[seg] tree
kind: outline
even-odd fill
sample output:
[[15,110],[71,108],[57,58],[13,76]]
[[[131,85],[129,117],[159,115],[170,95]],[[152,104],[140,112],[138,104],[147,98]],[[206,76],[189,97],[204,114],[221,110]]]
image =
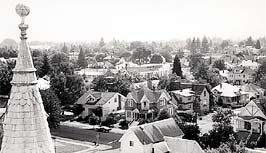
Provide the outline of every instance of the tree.
[[256,72],[255,77],[255,81],[259,82],[260,80],[266,76],[266,61],[264,61],[259,67],[257,71]]
[[43,63],[42,61],[43,64],[40,69],[40,73],[39,76],[42,77],[48,74],[49,74],[49,73],[51,69],[51,68],[47,54],[44,54],[43,59]]
[[10,82],[11,82],[13,74],[12,70],[15,66],[15,61],[7,61],[7,63],[0,62],[0,95],[9,95],[11,88],[12,87]]
[[127,96],[127,95],[129,92],[130,83],[128,79],[124,78],[121,76],[116,76],[112,75],[107,77],[107,75],[103,75],[96,78],[92,81],[93,88],[95,91],[104,92],[108,92],[106,91],[113,92],[117,92],[125,96]]
[[190,47],[192,54],[195,54],[196,52],[197,46],[196,39],[194,37],[191,43],[191,47]]
[[167,110],[165,109],[161,109],[163,110],[160,110],[158,115],[156,119],[158,120],[162,120],[170,118],[170,116]]
[[196,47],[198,51],[201,47],[201,42],[199,38],[197,38],[196,43]]
[[211,66],[214,68],[218,68],[220,70],[225,70],[226,68],[224,60],[220,60],[222,59],[214,61],[213,65]]
[[204,54],[205,53],[209,51],[209,44],[207,39],[204,35],[202,42],[202,46],[201,50]]
[[178,76],[183,77],[181,65],[180,60],[177,55],[176,55],[174,59],[173,68],[173,73],[174,73]]
[[199,141],[199,138],[200,130],[198,125],[194,124],[178,123],[180,124],[178,124],[181,129],[184,133],[184,134],[183,138],[186,139],[192,140]]
[[198,67],[203,61],[202,55],[200,54],[193,54],[190,56],[190,60],[189,64],[191,68],[191,70],[192,72],[198,69]]
[[98,54],[95,56],[95,60],[98,62],[103,62],[103,59],[107,56],[104,54]]
[[49,124],[49,127],[54,128],[58,128],[60,125],[60,116],[61,110],[60,105],[60,101],[52,89],[49,89],[45,90],[40,90],[40,92],[43,102],[44,108],[47,114],[49,115],[47,119]]
[[[67,56],[69,53],[69,52],[68,48],[65,44],[64,42],[62,49],[61,47],[61,52],[66,54]],[[73,49],[72,50],[73,52]]]
[[247,41],[245,43],[246,46],[252,46],[253,48],[254,44],[252,37],[250,37],[252,36],[248,37]]
[[255,46],[256,49],[261,49],[261,45],[259,40],[257,40]]
[[158,54],[154,54],[151,58],[150,63],[162,63],[163,61],[163,60],[162,56]]
[[43,57],[41,56],[37,57],[33,57],[33,62],[34,66],[36,69],[36,74],[39,78],[41,74],[41,68],[43,64]]
[[78,66],[82,68],[86,68],[88,65],[88,63],[86,59],[85,58],[85,54],[82,48],[80,48],[80,51],[77,62]]
[[204,80],[208,80],[208,66],[203,62],[199,63],[199,64],[196,70],[194,68],[194,70],[193,74],[196,80],[203,79]]
[[131,57],[132,61],[139,64],[148,63],[151,56],[151,51],[143,47],[142,48],[138,48],[134,50],[132,55]]
[[104,45],[105,46],[104,38],[102,37],[99,43],[99,46],[101,49]]
[[56,74],[57,75],[61,73],[61,72],[65,74],[70,74],[70,75],[74,73],[74,69],[73,64],[70,63],[68,56],[64,53],[58,53],[58,52],[54,54],[51,57],[50,63],[51,65],[52,74]]
[[223,40],[220,46],[221,46],[222,49],[224,49],[229,46],[229,41],[227,40]]
[[231,137],[234,133],[233,128],[231,124],[232,112],[232,110],[225,110],[219,109],[212,117],[213,123],[214,121],[213,128],[210,132],[209,130],[209,142],[213,142],[208,144],[211,148],[215,148],[219,147],[222,143],[225,143],[229,141]]
[[165,58],[165,62],[172,62],[172,57],[169,51],[167,51],[164,49],[160,52],[160,56],[161,55]]

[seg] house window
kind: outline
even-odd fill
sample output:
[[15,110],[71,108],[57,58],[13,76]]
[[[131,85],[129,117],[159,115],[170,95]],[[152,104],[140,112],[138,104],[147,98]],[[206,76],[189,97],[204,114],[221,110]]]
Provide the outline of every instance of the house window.
[[191,97],[188,97],[188,100],[191,100]]
[[128,100],[128,105],[129,107],[133,107],[133,100]]
[[159,103],[160,103],[160,106],[164,106],[165,104],[165,99],[161,99]]
[[134,146],[134,142],[132,141],[130,141],[130,146]]
[[173,115],[173,108],[172,107],[168,109],[170,117],[171,116]]
[[114,100],[115,104],[117,102],[117,98],[115,98]]
[[246,130],[250,130],[251,128],[251,123],[250,122],[246,122],[245,120],[244,125],[244,127]]
[[131,118],[131,112],[129,111],[127,111],[127,117],[130,118]]
[[144,102],[144,107],[146,107],[146,103],[148,102]]
[[204,97],[206,97],[206,91],[204,91]]

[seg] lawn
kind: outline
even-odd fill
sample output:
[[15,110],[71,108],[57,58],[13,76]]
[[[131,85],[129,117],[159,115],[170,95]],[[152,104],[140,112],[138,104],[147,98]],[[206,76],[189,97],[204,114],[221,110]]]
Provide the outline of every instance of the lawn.
[[87,147],[83,145],[80,145],[66,142],[62,142],[58,140],[57,141],[56,139],[55,144],[56,153],[73,153],[79,151],[86,150],[90,148],[90,146],[87,146]]

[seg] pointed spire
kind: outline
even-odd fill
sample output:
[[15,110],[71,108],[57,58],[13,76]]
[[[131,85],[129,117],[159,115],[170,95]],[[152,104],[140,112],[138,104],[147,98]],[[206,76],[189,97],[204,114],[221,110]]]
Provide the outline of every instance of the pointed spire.
[[29,14],[30,10],[27,6],[20,4],[16,5],[16,11],[22,19],[22,23],[18,25],[21,31],[21,39],[17,61],[16,66],[13,71],[12,87],[9,101],[8,102],[3,125],[3,136],[1,149],[0,153],[54,153],[55,151],[47,121],[47,117],[44,108],[40,93],[36,83],[36,77],[35,72],[36,70],[33,65],[31,54],[26,42],[26,32],[28,25],[24,24],[25,17]]

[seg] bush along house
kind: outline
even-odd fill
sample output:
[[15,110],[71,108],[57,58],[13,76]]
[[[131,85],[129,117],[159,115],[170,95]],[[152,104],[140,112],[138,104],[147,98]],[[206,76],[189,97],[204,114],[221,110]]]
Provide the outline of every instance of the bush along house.
[[168,94],[166,90],[158,90],[154,89],[152,90],[148,88],[144,87],[139,89],[134,89],[127,95],[125,104],[126,118],[127,121],[136,121],[140,119],[151,120],[155,119],[157,116],[159,111],[163,109],[167,109],[170,116],[174,116],[174,106],[171,102],[171,98],[169,94]]

